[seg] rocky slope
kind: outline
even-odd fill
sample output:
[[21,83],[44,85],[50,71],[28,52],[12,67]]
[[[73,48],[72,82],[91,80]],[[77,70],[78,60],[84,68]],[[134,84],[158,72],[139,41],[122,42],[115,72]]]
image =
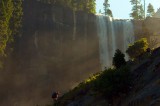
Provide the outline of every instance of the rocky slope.
[[132,64],[131,70],[133,78],[133,83],[129,92],[129,93],[124,94],[122,93],[118,95],[113,100],[111,105],[111,103],[109,104],[108,100],[102,96],[102,94],[94,92],[93,91],[91,88],[86,89],[82,88],[79,88],[81,89],[71,91],[60,98],[59,98],[58,102],[58,106],[160,106],[160,48],[158,48],[154,50],[151,55],[147,58],[140,59],[140,61],[131,63],[129,64]]

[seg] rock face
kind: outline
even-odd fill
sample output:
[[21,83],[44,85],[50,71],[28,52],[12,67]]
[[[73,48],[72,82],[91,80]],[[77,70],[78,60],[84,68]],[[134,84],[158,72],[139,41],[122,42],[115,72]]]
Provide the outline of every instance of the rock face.
[[136,73],[137,74],[135,78],[135,84],[134,88],[133,88],[131,93],[127,96],[127,98],[123,100],[122,106],[159,106],[160,104],[159,100],[160,98],[160,82],[159,84],[160,78],[160,60],[159,62],[160,58],[159,52],[160,54],[160,48],[159,48],[155,50],[150,58],[143,61],[133,70],[135,74]]
[[12,55],[8,59],[5,64],[5,70],[3,73],[5,77],[2,86],[0,93],[5,96],[1,97],[0,104],[4,104],[4,106],[12,106],[16,105],[21,106],[32,106],[38,104],[44,105],[50,102],[47,100],[51,100],[51,96],[52,92],[58,90],[63,92],[74,87],[78,83],[89,76],[91,73],[95,73],[100,70],[99,55],[99,45],[98,38],[96,30],[96,16],[82,12],[77,12],[75,14],[72,10],[58,6],[53,6],[45,4],[41,4],[40,2],[29,1],[25,0],[24,3],[23,33],[20,38],[17,38],[15,42],[15,48]]

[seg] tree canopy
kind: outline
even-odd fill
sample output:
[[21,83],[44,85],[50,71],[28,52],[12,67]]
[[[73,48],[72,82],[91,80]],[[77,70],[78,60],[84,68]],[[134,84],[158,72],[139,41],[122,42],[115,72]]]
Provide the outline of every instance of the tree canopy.
[[6,55],[5,51],[8,43],[12,41],[13,41],[13,35],[16,35],[19,31],[20,25],[21,27],[22,11],[22,0],[0,0],[0,11],[1,9],[0,14],[0,58]]
[[9,38],[11,34],[10,25],[10,21],[12,16],[13,10],[13,4],[12,0],[1,0],[0,3],[0,11],[1,9],[0,16],[0,56],[4,56],[5,53],[4,53],[7,43],[9,40]]
[[97,0],[40,0],[40,1],[51,4],[62,5],[62,6],[71,8],[72,10],[79,11],[84,11],[88,13],[96,13],[96,5],[95,1]]
[[127,50],[126,51],[126,52],[129,56],[131,59],[135,59],[136,58],[145,52],[146,52],[147,49],[149,45],[146,38],[141,38],[141,39],[135,42],[133,43],[135,44],[129,45],[129,46]]

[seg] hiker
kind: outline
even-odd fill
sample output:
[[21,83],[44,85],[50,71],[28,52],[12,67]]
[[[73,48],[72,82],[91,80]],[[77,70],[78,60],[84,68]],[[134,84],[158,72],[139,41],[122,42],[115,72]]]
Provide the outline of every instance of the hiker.
[[52,94],[52,98],[55,102],[57,100],[59,96],[59,92],[53,92]]

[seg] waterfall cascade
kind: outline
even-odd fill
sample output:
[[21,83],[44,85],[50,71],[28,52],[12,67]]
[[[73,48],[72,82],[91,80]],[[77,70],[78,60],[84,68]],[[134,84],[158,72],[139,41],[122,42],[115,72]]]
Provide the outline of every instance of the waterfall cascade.
[[[97,15],[97,27],[98,31],[97,31],[99,38],[100,57],[101,67],[102,65],[102,70],[106,67],[110,67],[112,64],[112,59],[114,55],[116,49],[120,49],[124,54],[126,50],[128,45],[129,44],[133,42],[134,42],[134,32],[132,22],[129,20],[115,20],[110,17],[106,17],[106,16],[99,15],[98,17]],[[127,55],[126,58],[127,60]]]

